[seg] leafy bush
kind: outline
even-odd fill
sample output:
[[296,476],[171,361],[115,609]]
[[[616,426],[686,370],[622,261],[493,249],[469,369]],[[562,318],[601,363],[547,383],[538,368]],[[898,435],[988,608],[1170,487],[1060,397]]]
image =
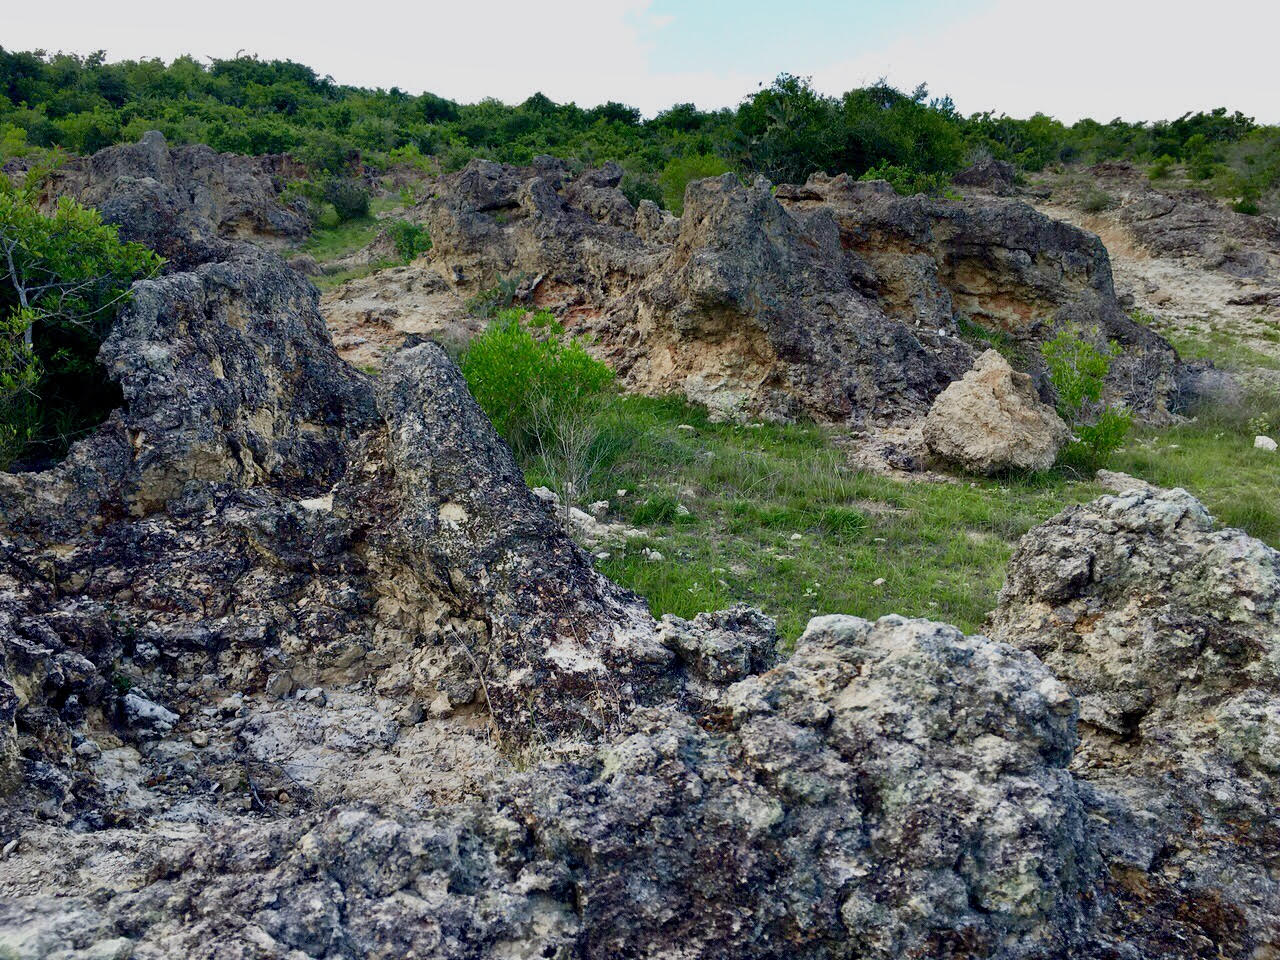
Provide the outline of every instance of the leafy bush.
[[1057,411],[1072,432],[1072,436],[1058,457],[1062,463],[1091,473],[1104,467],[1112,454],[1122,446],[1132,423],[1131,414],[1126,410],[1103,403],[1104,380],[1109,373],[1112,359],[1119,354],[1121,348],[1115,341],[1101,349],[1065,327],[1051,340],[1042,346],[1042,354],[1058,399]]
[[607,392],[613,381],[612,371],[603,363],[589,356],[579,340],[564,336],[563,328],[546,310],[527,317],[519,308],[501,310],[486,331],[472,340],[459,364],[472,392],[501,435],[517,450],[529,451],[551,439],[546,434],[549,423]]
[[388,236],[394,245],[399,257],[407,263],[430,249],[432,244],[426,227],[403,219],[398,219],[389,223],[386,229]]
[[864,181],[886,180],[898,194],[905,196],[913,196],[917,194],[941,195],[950,192],[950,177],[944,173],[927,173],[915,171],[888,163],[884,163],[869,170],[859,178]]
[[332,177],[323,184],[323,199],[332,205],[340,222],[346,222],[367,217],[370,210],[370,197],[368,191],[356,181]]
[[1148,172],[1149,179],[1153,181],[1159,181],[1168,177],[1176,163],[1176,159],[1166,154],[1157,158],[1150,166]]
[[652,176],[626,171],[620,184],[620,190],[632,205],[638,207],[641,201],[648,200],[660,206],[664,205],[663,190]]
[[118,391],[96,362],[98,350],[133,280],[157,272],[160,259],[140,244],[120,242],[115,226],[103,224],[98,213],[63,197],[52,214],[46,217],[35,206],[36,177],[29,177],[30,188],[19,191],[0,178],[0,341],[0,468],[8,468],[16,459],[58,457],[75,437],[100,421],[119,401]]

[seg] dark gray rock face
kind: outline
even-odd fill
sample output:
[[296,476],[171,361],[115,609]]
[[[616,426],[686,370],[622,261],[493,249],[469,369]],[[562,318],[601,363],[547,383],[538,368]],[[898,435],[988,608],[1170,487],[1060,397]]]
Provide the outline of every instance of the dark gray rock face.
[[48,204],[64,194],[101,211],[105,221],[119,225],[122,238],[146,244],[182,270],[207,261],[226,249],[226,240],[253,240],[268,247],[305,238],[311,227],[306,217],[280,203],[279,192],[288,177],[302,175],[302,169],[283,156],[246,157],[219,153],[204,145],[185,145],[170,149],[161,133],[151,130],[136,144],[106,148],[89,157],[73,158],[53,172],[43,190]]
[[1013,165],[988,156],[959,172],[952,179],[956,185],[987,190],[999,196],[1012,194],[1015,184],[1016,170]]
[[789,210],[827,214],[836,220],[841,247],[848,252],[857,283],[888,315],[916,328],[954,330],[960,319],[1014,341],[1026,359],[1027,371],[1044,384],[1039,346],[1068,324],[1102,345],[1117,340],[1124,349],[1113,365],[1108,383],[1114,396],[1143,413],[1157,415],[1178,402],[1180,361],[1172,346],[1151,330],[1134,322],[1117,304],[1108,254],[1099,237],[1069,224],[1051,219],[1020,202],[993,198],[954,200],[899,196],[887,185],[816,174],[802,187],[779,187],[778,197]]
[[1065,682],[1079,702],[1082,740],[1071,769],[1086,786],[1091,820],[1108,867],[1108,889],[1120,908],[1108,913],[1103,926],[1115,937],[1150,944],[1142,955],[1192,956],[1213,946],[1222,956],[1264,957],[1280,943],[1280,892],[1273,873],[1280,837],[1276,787],[1280,740],[1280,554],[1237,530],[1215,530],[1203,506],[1183,491],[1137,489],[1068,510],[1025,536],[1010,564],[1009,578],[992,619],[993,635],[1034,653]]

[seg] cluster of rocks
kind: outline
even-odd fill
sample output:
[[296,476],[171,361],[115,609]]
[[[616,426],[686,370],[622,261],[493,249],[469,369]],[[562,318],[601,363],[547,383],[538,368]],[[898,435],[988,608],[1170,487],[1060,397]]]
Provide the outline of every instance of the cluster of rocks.
[[1020,351],[1040,390],[1046,391],[1037,347],[1065,323],[1127,347],[1111,376],[1112,392],[1135,409],[1155,416],[1180,402],[1180,365],[1173,349],[1157,335],[1129,319],[1116,302],[1106,250],[1096,236],[1039,214],[1021,202],[990,197],[950,200],[897,196],[888,185],[815,175],[803,186],[744,185],[731,175],[690,184],[679,221],[646,202],[634,209],[618,188],[622,170],[610,166],[573,177],[565,164],[547,158],[523,169],[480,161],[434,183],[434,195],[414,211],[429,227],[435,246],[419,269],[439,275],[463,298],[507,281],[524,301],[554,308],[635,391],[680,392],[725,417],[810,418],[854,426],[919,418],[941,390],[967,372],[976,354],[967,335],[984,330],[1007,339]]
[[51,205],[64,195],[99,210],[106,221],[119,225],[122,238],[147,245],[182,270],[224,254],[232,241],[251,240],[260,245],[277,248],[305,239],[311,229],[308,217],[281,202],[281,193],[288,181],[305,175],[305,168],[285,155],[245,156],[219,153],[204,145],[169,146],[161,132],[146,132],[138,143],[107,148],[87,157],[72,157],[53,170],[42,185],[44,204]]
[[[0,953],[26,958],[709,957],[1261,957],[1280,948],[1274,777],[1280,732],[1280,555],[1235,531],[1215,531],[1201,506],[1184,493],[1135,490],[1070,510],[1023,539],[987,639],[923,620],[818,617],[782,661],[773,623],[749,608],[654,621],[638,598],[599,575],[522,476],[442,349],[427,343],[399,350],[372,379],[338,358],[308,282],[271,253],[233,243],[209,261],[139,285],[102,351],[125,405],[51,471],[0,477]],[[766,190],[713,180],[700,189],[724,203],[765,203]],[[992,396],[1029,385],[987,356],[977,377]],[[776,211],[764,239],[793,229]],[[604,185],[594,207],[621,212]]]

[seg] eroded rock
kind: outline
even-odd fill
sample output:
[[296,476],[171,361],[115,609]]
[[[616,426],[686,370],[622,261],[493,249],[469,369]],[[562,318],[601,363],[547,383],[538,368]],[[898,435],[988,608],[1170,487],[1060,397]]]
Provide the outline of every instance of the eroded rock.
[[1183,491],[1132,490],[1069,509],[1024,537],[1010,564],[1009,578],[992,619],[992,635],[1037,654],[1080,702],[1082,740],[1071,769],[1090,788],[1089,812],[1109,869],[1109,888],[1118,903],[1103,923],[1118,938],[1147,943],[1146,955],[1192,956],[1193,943],[1210,941],[1223,956],[1262,957],[1280,941],[1280,893],[1272,874],[1280,835],[1275,780],[1280,733],[1280,554],[1238,530],[1216,530],[1203,505]]
[[979,357],[972,369],[937,397],[923,423],[923,436],[928,449],[943,460],[966,471],[988,475],[1010,470],[1049,470],[1070,431],[1052,408],[1040,401],[1029,376],[1015,372],[1000,353],[990,349]]

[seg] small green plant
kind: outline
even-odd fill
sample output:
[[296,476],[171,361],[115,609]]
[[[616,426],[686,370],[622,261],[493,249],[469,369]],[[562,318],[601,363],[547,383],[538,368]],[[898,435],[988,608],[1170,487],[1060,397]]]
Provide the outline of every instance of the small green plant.
[[500,279],[496,285],[480,292],[466,302],[466,308],[472,315],[489,319],[512,307],[520,284],[525,276],[519,273],[510,277]]
[[370,208],[370,197],[368,191],[356,181],[350,179],[334,177],[327,180],[323,186],[323,199],[332,205],[339,221],[344,223],[369,216]]
[[1091,473],[1105,466],[1112,454],[1122,446],[1131,426],[1132,418],[1127,410],[1103,402],[1104,383],[1113,359],[1121,350],[1115,341],[1101,349],[1072,330],[1065,328],[1042,346],[1042,354],[1058,399],[1058,412],[1072,432],[1072,437],[1062,449],[1059,459],[1065,465]]
[[430,237],[425,226],[402,219],[390,221],[386,229],[388,236],[394,245],[398,256],[406,263],[429,250],[432,245]]
[[1109,193],[1098,189],[1092,189],[1086,193],[1082,201],[1082,207],[1086,212],[1097,213],[1107,210],[1114,206],[1115,200]]
[[1151,165],[1148,170],[1149,179],[1153,181],[1160,181],[1169,177],[1176,162],[1175,158],[1167,154],[1164,154],[1157,158]]

